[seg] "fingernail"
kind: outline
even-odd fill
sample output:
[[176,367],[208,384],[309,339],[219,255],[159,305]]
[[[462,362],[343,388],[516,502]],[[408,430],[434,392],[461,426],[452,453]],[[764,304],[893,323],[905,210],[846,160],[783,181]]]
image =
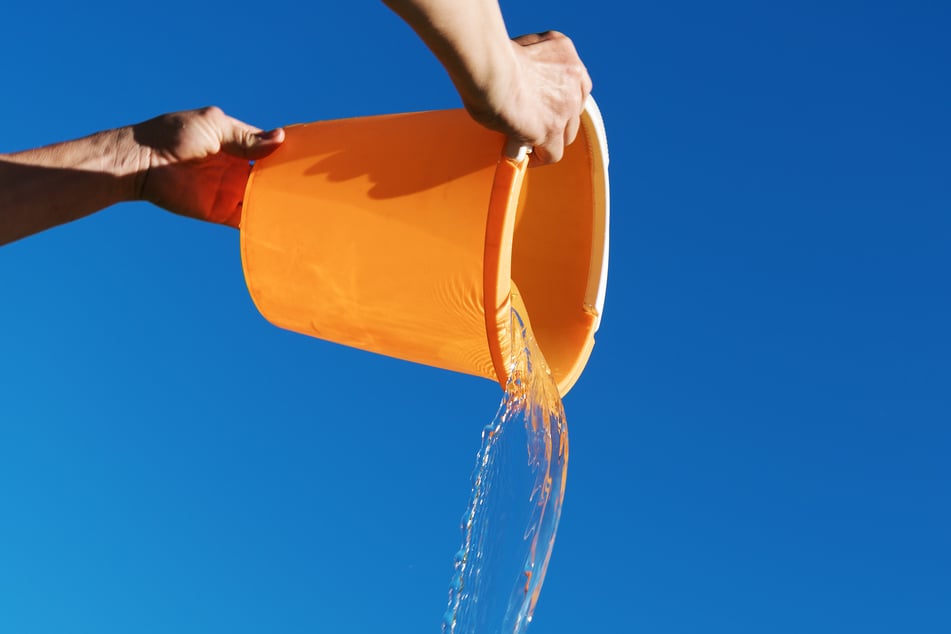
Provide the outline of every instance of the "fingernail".
[[272,130],[259,132],[256,135],[260,140],[265,141],[271,140],[277,137],[278,129],[274,129]]

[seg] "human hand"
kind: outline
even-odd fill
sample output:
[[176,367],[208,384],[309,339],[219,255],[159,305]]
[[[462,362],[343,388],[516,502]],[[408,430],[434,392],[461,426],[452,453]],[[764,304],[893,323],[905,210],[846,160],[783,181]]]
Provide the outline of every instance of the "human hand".
[[560,161],[566,146],[574,141],[580,126],[580,118],[586,100],[592,89],[592,82],[570,39],[559,32],[550,31],[545,33],[525,35],[513,39],[511,43],[515,59],[514,69],[510,76],[495,75],[494,85],[487,87],[463,101],[473,118],[484,125],[507,135],[512,146],[527,145],[532,147],[531,165],[540,165]]
[[250,162],[271,154],[284,141],[284,131],[280,128],[265,132],[231,117],[215,106],[162,115],[132,127],[132,136],[140,153],[138,174],[136,178],[136,197],[178,214],[206,221],[238,227],[245,188],[250,172]]

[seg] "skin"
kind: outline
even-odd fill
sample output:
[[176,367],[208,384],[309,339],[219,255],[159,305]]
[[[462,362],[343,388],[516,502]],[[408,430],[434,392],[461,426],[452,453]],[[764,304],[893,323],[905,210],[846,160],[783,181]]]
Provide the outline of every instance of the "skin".
[[576,137],[584,104],[592,88],[592,82],[570,39],[561,33],[552,31],[509,39],[497,0],[385,0],[386,4],[409,24],[443,64],[460,95],[467,110],[476,121],[509,137],[509,153],[522,144],[533,149],[531,165],[541,165],[561,160],[565,149]]
[[226,115],[217,106],[168,114],[134,125],[96,133],[84,138],[0,157],[0,246],[46,229],[78,219],[111,205],[125,201],[144,200],[177,214],[211,222],[239,226],[241,202],[250,170],[250,161],[265,157],[279,147],[285,135],[282,128],[266,132]]
[[[84,138],[11,154],[0,154],[0,246],[74,220],[122,201],[144,200],[183,216],[237,227],[251,161],[265,157],[278,148],[285,138],[282,128],[266,132],[231,117],[214,106],[202,109],[166,114],[138,124],[96,133]],[[497,0],[383,0],[387,5],[410,25],[444,65],[471,116],[486,127],[503,133],[510,139],[506,151],[514,157],[521,146],[532,148],[531,165],[541,165],[558,161],[578,133],[583,106],[591,89],[591,80],[570,39],[553,31],[509,39]]]

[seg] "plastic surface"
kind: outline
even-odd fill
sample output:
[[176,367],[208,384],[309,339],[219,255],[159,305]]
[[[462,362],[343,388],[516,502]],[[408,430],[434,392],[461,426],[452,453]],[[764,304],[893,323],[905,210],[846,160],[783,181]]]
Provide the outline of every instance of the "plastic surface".
[[558,164],[526,170],[527,158],[505,158],[505,138],[474,123],[462,109],[328,121],[286,127],[286,142],[272,155],[255,164],[246,190],[241,225],[242,258],[248,290],[261,313],[274,324],[290,330],[398,358],[497,380],[505,384],[510,341],[511,279],[518,284],[538,340],[563,394],[576,382],[589,356],[603,303],[607,240],[607,158],[600,118],[592,103],[582,120],[582,131]]

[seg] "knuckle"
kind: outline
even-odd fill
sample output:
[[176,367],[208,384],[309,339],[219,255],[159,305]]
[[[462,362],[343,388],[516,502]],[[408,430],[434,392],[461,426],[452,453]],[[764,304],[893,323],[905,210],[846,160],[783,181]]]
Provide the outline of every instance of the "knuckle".
[[207,106],[199,110],[199,113],[204,117],[211,119],[217,119],[223,116],[224,114],[223,110],[219,106],[210,105],[212,106]]

